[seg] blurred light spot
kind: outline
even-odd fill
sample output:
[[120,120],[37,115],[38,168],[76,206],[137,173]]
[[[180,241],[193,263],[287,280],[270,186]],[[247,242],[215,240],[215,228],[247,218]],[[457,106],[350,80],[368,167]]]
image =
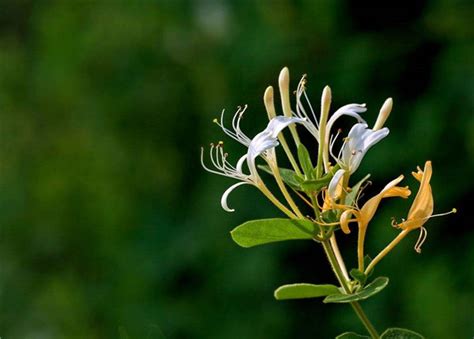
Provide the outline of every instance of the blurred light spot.
[[226,35],[229,29],[229,11],[227,5],[221,2],[213,1],[206,1],[200,1],[196,4],[195,9],[195,17],[196,23],[201,30],[206,34],[216,39],[223,39]]

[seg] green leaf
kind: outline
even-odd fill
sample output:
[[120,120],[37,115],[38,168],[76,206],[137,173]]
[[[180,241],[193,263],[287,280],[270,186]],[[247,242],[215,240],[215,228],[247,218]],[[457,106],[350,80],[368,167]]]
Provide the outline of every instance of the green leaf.
[[[284,168],[279,168],[280,175],[284,183],[285,183],[290,187],[296,190],[302,191],[300,190],[302,190],[299,183],[296,178],[297,178],[297,173],[292,170]],[[273,175],[273,174],[269,166],[265,165],[258,165],[259,168],[268,173]]]
[[299,299],[321,297],[331,295],[340,292],[337,286],[329,284],[319,285],[310,284],[306,283],[298,283],[294,284],[284,285],[276,289],[274,293],[274,297],[278,300],[295,299]]
[[315,224],[306,219],[300,219],[296,220],[275,218],[276,219],[265,219],[248,221],[242,224],[231,231],[232,239],[239,245],[243,247],[250,247],[278,241],[305,239],[312,239],[318,233]]
[[367,175],[355,185],[352,188],[350,192],[346,195],[345,204],[349,206],[351,206],[354,204],[357,197],[359,191],[362,185],[365,181],[367,181],[370,176],[370,174]]
[[365,287],[359,291],[355,293],[351,294],[336,294],[330,295],[325,298],[323,302],[326,303],[349,303],[354,301],[363,300],[373,296],[378,293],[388,285],[389,279],[386,277],[378,277]]
[[339,221],[337,214],[337,211],[333,210],[328,210],[321,213],[321,215],[322,219],[327,223],[334,223]]
[[407,329],[399,328],[388,328],[381,336],[382,339],[423,339],[425,338],[421,335],[413,331]]
[[370,339],[370,337],[369,336],[361,335],[358,334],[353,332],[346,332],[337,336],[336,339],[353,339],[362,338],[366,338]]
[[350,272],[351,277],[352,277],[359,282],[361,286],[364,286],[367,280],[367,276],[362,272],[357,269],[352,269]]
[[305,180],[301,180],[297,179],[300,183],[301,188],[306,192],[315,192],[319,191],[323,188],[328,185],[329,181],[327,181],[323,178],[319,179]]
[[298,146],[297,152],[299,161],[304,173],[308,179],[312,179],[313,177],[313,171],[314,167],[311,160],[309,153],[306,147],[301,143]]
[[[339,165],[335,165],[327,174],[322,177],[318,179],[314,179],[306,180],[300,178],[296,178],[299,182],[302,189],[307,192],[316,192],[327,186],[334,175],[335,173],[340,167]],[[316,172],[313,171],[314,177]]]

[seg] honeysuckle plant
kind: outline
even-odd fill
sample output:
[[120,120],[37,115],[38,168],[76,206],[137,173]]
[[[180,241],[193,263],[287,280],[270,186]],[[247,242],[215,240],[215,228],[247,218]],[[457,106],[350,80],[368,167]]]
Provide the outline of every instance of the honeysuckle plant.
[[[367,199],[362,199],[362,193],[368,183],[369,174],[354,184],[351,179],[369,150],[390,134],[384,125],[392,110],[393,102],[389,97],[382,106],[375,123],[371,129],[362,116],[366,109],[365,104],[351,104],[343,106],[330,115],[331,91],[328,85],[323,89],[319,116],[315,112],[306,92],[307,77],[302,77],[295,92],[295,110],[291,107],[289,70],[285,67],[279,75],[279,87],[281,103],[281,114],[277,114],[273,87],[269,86],[264,93],[263,99],[269,122],[263,130],[251,138],[242,131],[240,123],[248,106],[240,107],[232,119],[230,128],[226,126],[224,111],[214,122],[230,137],[245,146],[247,150],[233,165],[229,160],[222,141],[210,145],[209,156],[201,148],[201,164],[207,171],[237,180],[222,194],[221,205],[225,211],[234,212],[228,203],[230,193],[239,186],[249,184],[261,191],[286,217],[247,221],[231,232],[232,239],[241,247],[249,247],[287,240],[312,240],[323,247],[338,284],[291,283],[278,287],[274,292],[274,297],[279,300],[325,297],[322,302],[349,304],[365,327],[369,336],[347,331],[336,338],[424,338],[419,334],[403,328],[388,328],[380,335],[363,310],[359,302],[374,296],[387,286],[389,279],[383,276],[372,277],[375,266],[403,240],[410,232],[419,230],[419,237],[414,248],[419,254],[427,235],[425,224],[433,216],[434,202],[430,181],[432,174],[432,161],[426,161],[423,170],[419,167],[413,175],[421,184],[406,218],[392,219],[391,225],[400,231],[372,260],[365,252],[365,241],[368,228],[383,200],[387,198],[409,198],[411,192],[408,186],[399,186],[405,176],[400,176],[392,180],[377,194]],[[357,231],[357,263],[348,267],[339,249],[336,236],[347,236],[352,231]],[[333,128],[336,121],[345,115],[356,120],[347,135],[340,140],[341,130],[334,132]],[[282,149],[290,168],[280,167],[277,160],[277,149]],[[309,143],[303,144],[300,134],[304,129],[312,136]],[[271,179],[275,180],[278,192],[271,191],[265,182]],[[302,212],[309,207],[312,215]],[[439,215],[457,212],[453,210]]]

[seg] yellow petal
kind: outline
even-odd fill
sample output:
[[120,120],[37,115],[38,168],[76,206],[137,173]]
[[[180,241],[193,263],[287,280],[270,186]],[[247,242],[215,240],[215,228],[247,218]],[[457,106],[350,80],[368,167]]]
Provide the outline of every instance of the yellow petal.
[[340,221],[341,230],[346,234],[350,234],[349,222],[354,221],[351,217],[354,214],[356,214],[356,218],[358,213],[358,212],[354,210],[350,209],[345,211],[341,214]]
[[399,228],[412,230],[421,227],[429,218],[433,214],[434,204],[430,181],[432,174],[432,170],[431,161],[427,161],[425,164],[424,170],[418,169],[418,172],[412,174],[416,179],[420,181],[420,187],[409,211],[407,220],[399,224]]
[[422,176],[420,180],[420,187],[418,192],[415,198],[408,214],[408,219],[411,219],[419,217],[425,218],[431,216],[433,212],[434,203],[430,184],[430,180],[432,175],[432,170],[431,161],[427,161],[425,164],[424,171],[418,171],[417,175],[421,174]]
[[410,197],[411,192],[408,187],[409,186],[403,187],[401,187],[397,186],[390,189],[384,194],[384,198],[391,197],[395,197],[408,198],[409,195]]
[[370,221],[373,217],[382,199],[386,197],[405,197],[409,195],[410,191],[405,187],[401,187],[395,186],[405,177],[401,174],[399,177],[393,180],[385,186],[383,190],[378,194],[367,201],[362,208],[360,212],[360,220],[361,226],[365,227]]

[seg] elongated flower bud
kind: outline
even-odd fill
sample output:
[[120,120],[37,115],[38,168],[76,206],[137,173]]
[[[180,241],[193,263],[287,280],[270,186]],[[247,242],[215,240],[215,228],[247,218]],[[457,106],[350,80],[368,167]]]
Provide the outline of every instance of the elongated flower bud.
[[292,115],[290,102],[289,91],[289,86],[290,78],[289,69],[285,66],[281,71],[279,77],[279,87],[281,96],[281,100],[283,112],[285,117],[291,117]]
[[393,106],[393,102],[392,98],[388,98],[384,103],[381,108],[379,112],[379,114],[375,124],[373,128],[374,131],[382,128],[385,122],[388,118],[391,112]]
[[264,103],[267,113],[269,120],[270,120],[276,116],[276,113],[274,103],[274,91],[272,86],[268,86],[264,93],[264,98],[263,96]]

